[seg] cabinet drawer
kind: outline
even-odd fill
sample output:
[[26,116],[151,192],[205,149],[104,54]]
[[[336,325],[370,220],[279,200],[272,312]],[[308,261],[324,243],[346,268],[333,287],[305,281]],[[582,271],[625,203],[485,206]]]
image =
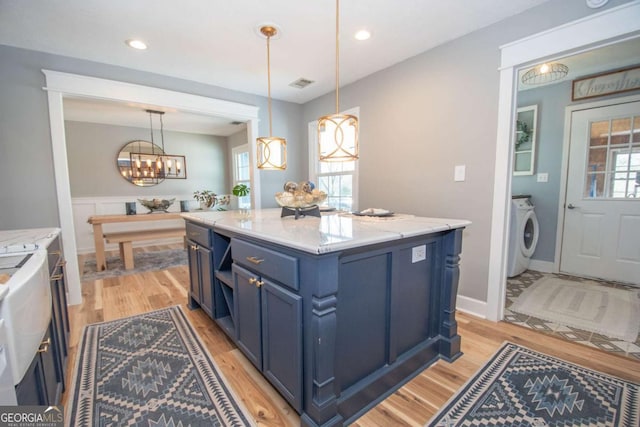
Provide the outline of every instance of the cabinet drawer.
[[211,240],[211,231],[209,228],[191,223],[192,222],[186,222],[186,235],[187,239],[191,240],[207,248],[211,248],[212,245]]
[[246,267],[260,275],[266,276],[279,282],[295,290],[299,289],[298,278],[298,259],[257,245],[236,239],[231,239],[232,256],[235,262]]

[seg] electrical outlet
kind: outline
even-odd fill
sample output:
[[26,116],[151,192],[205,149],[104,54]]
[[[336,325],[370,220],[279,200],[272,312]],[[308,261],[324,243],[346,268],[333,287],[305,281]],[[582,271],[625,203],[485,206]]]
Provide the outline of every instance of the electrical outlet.
[[548,173],[538,173],[537,176],[537,182],[548,182]]
[[426,245],[420,245],[422,246],[417,246],[412,248],[412,263],[414,263],[425,260],[426,258]]
[[454,181],[456,182],[460,182],[465,181],[466,167],[466,165],[456,165],[454,169]]

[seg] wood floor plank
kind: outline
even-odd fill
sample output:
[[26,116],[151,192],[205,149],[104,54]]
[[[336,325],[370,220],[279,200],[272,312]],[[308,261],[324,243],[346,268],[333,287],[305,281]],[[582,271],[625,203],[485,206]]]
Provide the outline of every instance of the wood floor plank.
[[[68,385],[71,379],[81,333],[85,325],[124,317],[179,304],[198,335],[236,394],[260,426],[296,426],[300,424],[300,417],[242,354],[222,330],[201,309],[191,310],[186,307],[189,283],[188,266],[180,266],[161,271],[129,275],[82,283],[83,304],[70,307],[71,330]],[[462,337],[462,356],[451,364],[440,360],[421,373],[357,420],[352,425],[360,427],[423,426],[451,396],[489,360],[505,340],[634,382],[640,382],[640,361],[615,355],[597,349],[566,341],[512,324],[484,320],[465,313],[457,312],[458,332]],[[174,249],[182,247],[178,244],[134,249],[140,251]],[[67,391],[63,397],[63,404],[67,398]]]

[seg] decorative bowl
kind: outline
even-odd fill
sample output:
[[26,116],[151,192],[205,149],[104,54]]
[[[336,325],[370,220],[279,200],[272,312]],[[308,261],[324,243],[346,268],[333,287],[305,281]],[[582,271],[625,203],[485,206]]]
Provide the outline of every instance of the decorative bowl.
[[168,208],[172,205],[176,198],[170,199],[159,199],[155,198],[151,200],[143,199],[137,199],[145,208],[149,209],[149,213],[166,212]]
[[279,206],[289,208],[308,208],[319,204],[326,200],[327,196],[326,193],[315,188],[313,184],[309,182],[303,182],[299,184],[289,182],[284,185],[285,191],[276,193],[275,198]]

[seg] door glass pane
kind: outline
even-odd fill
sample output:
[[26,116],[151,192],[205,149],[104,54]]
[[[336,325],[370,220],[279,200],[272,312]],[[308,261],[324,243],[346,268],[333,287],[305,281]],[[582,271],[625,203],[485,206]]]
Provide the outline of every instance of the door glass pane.
[[630,139],[631,123],[631,118],[624,118],[622,119],[616,119],[612,121],[611,145],[628,144]]
[[590,142],[590,146],[596,146],[607,145],[608,140],[609,128],[609,121],[608,120],[604,121],[595,122],[591,123]]
[[588,173],[586,177],[585,189],[584,196],[586,198],[595,198],[604,197],[604,191],[605,173]]
[[606,147],[601,147],[599,148],[589,149],[589,153],[588,172],[601,172],[605,171],[606,167],[606,159],[607,151]]

